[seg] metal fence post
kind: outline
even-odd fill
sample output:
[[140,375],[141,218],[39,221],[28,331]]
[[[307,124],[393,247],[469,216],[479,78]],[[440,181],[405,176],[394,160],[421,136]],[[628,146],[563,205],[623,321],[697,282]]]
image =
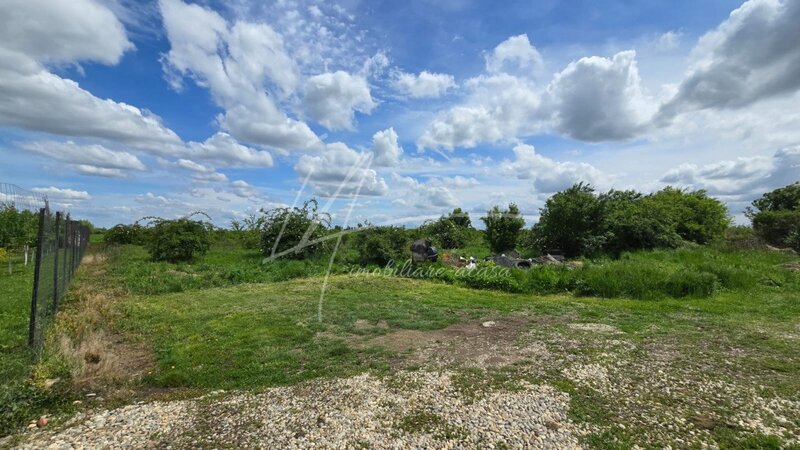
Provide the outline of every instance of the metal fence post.
[[29,325],[29,329],[28,346],[34,347],[38,298],[39,282],[42,256],[42,252],[44,244],[43,240],[46,209],[42,207],[39,212],[39,227],[37,235],[37,244],[35,257],[34,280],[32,295],[30,320]]
[[51,307],[52,313],[56,313],[59,296],[59,279],[58,275],[59,269],[58,265],[60,249],[59,242],[59,235],[62,216],[62,212],[57,212],[55,222],[55,249],[54,260],[53,283],[53,302]]
[[62,293],[65,294],[68,288],[69,280],[67,274],[69,259],[69,238],[71,226],[71,222],[68,214],[64,223],[64,257],[62,275]]

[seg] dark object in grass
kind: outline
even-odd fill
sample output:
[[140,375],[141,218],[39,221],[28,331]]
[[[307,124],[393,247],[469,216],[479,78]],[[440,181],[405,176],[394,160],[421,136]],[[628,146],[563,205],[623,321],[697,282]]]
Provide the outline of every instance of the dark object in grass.
[[525,270],[529,270],[533,264],[532,260],[527,259],[517,258],[511,257],[504,254],[500,254],[502,255],[489,256],[485,258],[485,261],[492,261],[496,264],[503,267],[513,268]]
[[427,239],[418,239],[411,244],[412,262],[423,262],[425,261],[434,262],[438,261],[438,252],[434,246],[433,248],[431,241]]

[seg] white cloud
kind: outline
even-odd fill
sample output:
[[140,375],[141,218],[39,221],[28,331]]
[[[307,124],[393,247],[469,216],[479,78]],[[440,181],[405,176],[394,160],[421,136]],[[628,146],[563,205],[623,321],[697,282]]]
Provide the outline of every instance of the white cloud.
[[396,89],[413,98],[436,98],[441,96],[448,90],[456,86],[455,80],[453,76],[448,74],[432,73],[427,71],[423,71],[417,75],[402,72],[398,73],[392,83]]
[[260,194],[256,188],[246,182],[242,180],[235,180],[230,185],[230,191],[235,195],[242,198],[251,198],[260,196]]
[[608,184],[608,177],[590,164],[580,162],[558,162],[538,154],[533,145],[520,144],[512,148],[516,158],[512,161],[506,160],[501,165],[501,169],[505,174],[513,176],[521,180],[532,180],[535,191],[539,193],[552,193],[565,189],[578,182],[586,182],[596,185],[603,185]]
[[308,178],[313,187],[323,196],[333,196],[337,195],[350,196],[357,194],[363,196],[379,196],[384,195],[388,192],[388,188],[384,180],[378,176],[375,170],[369,168],[372,155],[365,153],[361,153],[349,148],[344,143],[334,143],[326,145],[326,150],[320,155],[303,155],[295,166],[295,170],[302,179]]
[[282,37],[267,24],[239,21],[231,25],[216,12],[196,4],[188,5],[179,0],[160,0],[160,8],[171,47],[163,60],[167,75],[174,86],[179,87],[182,77],[189,76],[199,85],[210,90],[215,102],[226,111],[218,117],[218,122],[238,139],[284,150],[305,150],[320,145],[319,137],[303,122],[290,118],[277,107],[273,97],[292,95],[298,81],[298,68],[285,50]]
[[485,57],[486,61],[486,70],[490,73],[513,72],[519,70],[527,70],[531,72],[542,69],[543,64],[543,60],[537,49],[531,44],[527,35],[523,34],[521,35],[513,36],[501,43],[490,53]]
[[401,206],[412,207],[419,210],[426,211],[438,210],[442,208],[448,208],[457,206],[458,202],[448,186],[443,183],[441,179],[432,179],[426,182],[421,182],[412,177],[393,174],[394,180],[406,188],[398,191],[396,194],[393,203]]
[[403,149],[398,142],[398,136],[392,127],[387,129],[373,134],[373,143],[372,150],[374,154],[373,163],[376,166],[382,166],[389,167],[397,165],[403,153]]
[[88,200],[92,198],[87,191],[81,191],[65,188],[59,188],[51,186],[45,188],[41,187],[37,187],[30,189],[34,192],[46,195],[50,199],[62,200],[63,201]]
[[456,106],[441,114],[431,123],[423,134],[417,141],[418,148],[442,148],[451,150],[457,147],[470,148],[485,142],[509,141],[520,135],[526,135],[542,128],[543,115],[540,111],[541,96],[529,80],[505,74],[475,77],[467,82],[467,87],[471,92],[469,98],[462,104]]
[[226,133],[218,132],[202,143],[194,142],[189,143],[189,148],[188,155],[194,159],[198,159],[229,167],[239,167],[243,166],[252,167],[272,167],[273,161],[271,154],[266,151],[256,150],[238,143],[236,140]]
[[800,87],[800,37],[800,2],[789,0],[750,0],[732,12],[727,20],[701,38],[693,52],[694,63],[678,87],[677,94],[663,106],[660,112],[660,118],[663,122],[685,111],[709,108],[742,108],[763,99],[797,91]]
[[681,33],[676,31],[671,31],[666,32],[659,36],[655,43],[656,48],[661,51],[671,51],[676,49],[679,47],[681,39]]
[[731,160],[705,165],[699,165],[687,163],[670,170],[660,179],[661,182],[696,189],[704,189],[712,195],[740,195],[747,198],[752,198],[763,193],[792,183],[800,180],[800,145],[777,150],[771,157],[763,156],[741,157]]
[[643,94],[634,51],[625,51],[616,54],[611,59],[599,57],[587,57],[571,63],[556,76],[548,88],[548,107],[553,113],[556,128],[563,133],[574,138],[592,142],[596,141],[628,139],[641,132],[648,122],[654,111],[652,104]]
[[8,4],[0,18],[0,124],[61,135],[97,137],[116,141],[157,153],[167,152],[170,145],[181,144],[178,136],[163,125],[158,117],[149,112],[124,103],[98,98],[82,88],[74,81],[62,78],[47,70],[41,63],[76,63],[82,61],[94,61],[106,64],[116,64],[126,50],[133,48],[126,36],[122,25],[108,8],[96,2],[88,0],[67,1],[63,0],[45,1],[33,0]]
[[126,178],[129,176],[129,172],[119,169],[99,167],[90,165],[80,164],[75,166],[77,172],[83,175],[104,177],[111,178]]
[[146,170],[146,166],[134,155],[127,152],[110,150],[102,145],[96,144],[83,145],[68,141],[64,142],[50,141],[31,141],[19,145],[26,150],[68,164],[83,165],[86,172],[92,171],[88,167],[111,169],[134,170],[141,171]]
[[334,130],[341,129],[354,130],[355,111],[369,114],[376,105],[371,96],[369,87],[365,78],[342,71],[324,73],[311,77],[307,81],[304,103],[310,115],[318,122],[327,128]]
[[107,7],[95,1],[89,0],[3,0],[0,18],[0,46],[26,55],[36,60],[44,62],[66,63],[83,60],[89,60],[107,64],[116,64],[124,52],[134,47],[126,36],[123,25]]

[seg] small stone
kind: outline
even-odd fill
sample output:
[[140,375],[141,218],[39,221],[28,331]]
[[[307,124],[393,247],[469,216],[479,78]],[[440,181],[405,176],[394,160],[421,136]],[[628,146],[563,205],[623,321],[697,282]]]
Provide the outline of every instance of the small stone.
[[49,421],[46,416],[41,416],[36,423],[36,426],[40,428],[41,428],[45,427],[48,423]]
[[497,324],[496,323],[495,321],[487,321],[482,323],[482,326],[486,328],[493,327]]

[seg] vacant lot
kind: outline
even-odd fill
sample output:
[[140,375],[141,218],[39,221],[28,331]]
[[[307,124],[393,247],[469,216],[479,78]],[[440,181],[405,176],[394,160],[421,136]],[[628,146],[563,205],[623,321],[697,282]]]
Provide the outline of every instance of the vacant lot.
[[[720,287],[712,297],[649,300],[504,293],[399,277],[332,275],[321,298],[324,279],[311,265],[302,268],[312,275],[304,278],[296,263],[259,268],[254,254],[218,251],[191,265],[152,264],[137,247],[127,247],[119,253],[98,254],[88,258],[52,333],[52,351],[38,368],[43,378],[61,378],[81,411],[68,422],[18,436],[13,442],[32,447],[61,442],[81,443],[89,448],[119,441],[135,447],[168,442],[184,448],[234,446],[383,448],[412,445],[446,447],[462,443],[469,447],[665,447],[775,448],[797,446],[800,438],[800,282],[791,267],[792,256],[764,252],[728,253],[718,257],[721,274],[746,269],[748,279],[737,287]],[[662,254],[652,254],[653,265],[673,264]]]

